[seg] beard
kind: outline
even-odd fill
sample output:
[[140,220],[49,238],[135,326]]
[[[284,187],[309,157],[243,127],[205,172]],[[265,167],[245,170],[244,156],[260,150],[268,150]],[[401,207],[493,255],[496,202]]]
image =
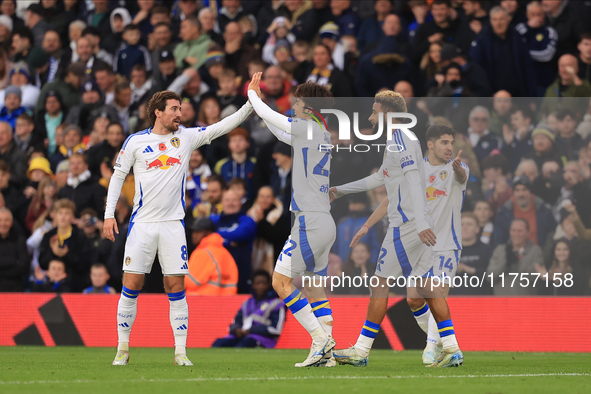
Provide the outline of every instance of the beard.
[[164,126],[165,129],[170,132],[174,132],[178,131],[180,123],[178,124],[173,121],[172,120],[169,124],[165,125]]

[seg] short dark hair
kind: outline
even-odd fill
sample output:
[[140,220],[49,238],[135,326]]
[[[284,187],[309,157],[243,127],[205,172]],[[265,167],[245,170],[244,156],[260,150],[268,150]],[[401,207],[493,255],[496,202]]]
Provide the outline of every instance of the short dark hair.
[[95,36],[100,37],[100,30],[96,27],[92,26],[88,26],[82,30],[81,35],[82,37],[87,35],[91,35]]
[[530,231],[530,226],[529,222],[526,219],[522,218],[516,218],[512,220],[511,225],[515,222],[523,222],[525,224],[527,232],[528,231]]
[[456,131],[452,128],[447,126],[434,124],[436,125],[430,125],[426,132],[426,137],[428,141],[436,141],[444,135],[452,135],[455,139]]
[[95,263],[91,265],[91,269],[94,268],[102,268],[106,270],[108,272],[109,272],[105,264],[98,262],[96,263]]
[[569,116],[573,119],[576,119],[576,115],[568,108],[562,108],[557,112],[555,116],[559,121],[563,121],[567,116]]
[[124,133],[124,130],[122,124],[116,121],[114,122],[110,122],[106,129],[108,130],[110,127],[115,126],[119,127],[122,133]]
[[143,71],[147,76],[147,71],[145,65],[143,64],[138,64],[140,63],[136,64],[132,67],[132,71]]
[[185,21],[187,21],[191,23],[191,25],[196,26],[201,33],[202,29],[202,25],[197,16],[193,15],[186,17]]
[[534,115],[531,109],[525,106],[513,106],[510,112],[510,116],[520,111],[523,116],[523,117],[528,118],[533,121],[534,119]]
[[498,155],[489,156],[483,159],[482,164],[482,170],[490,169],[493,168],[493,169],[500,168],[503,175],[507,174],[508,170],[508,161],[502,154],[496,154]]
[[113,70],[113,68],[106,63],[103,63],[101,62],[95,65],[94,72],[95,74],[100,71],[104,71],[108,73],[110,75],[115,75],[115,73]]
[[580,41],[578,42],[582,42],[584,40],[591,40],[591,32],[583,32],[580,37]]
[[158,22],[153,28],[154,30],[159,27],[164,26],[168,28],[170,30],[171,30],[170,25],[168,23],[164,22]]
[[446,5],[447,7],[451,7],[451,3],[450,0],[433,0],[431,6],[436,5]]
[[17,29],[13,32],[13,35],[18,35],[22,38],[27,38],[29,41],[31,48],[34,44],[34,36],[32,32],[28,27],[24,26]]
[[25,112],[23,113],[17,117],[17,119],[21,119],[33,124],[35,123],[34,119],[30,115]]
[[0,172],[5,173],[10,173],[10,168],[9,164],[2,160],[0,160]]
[[164,91],[158,92],[149,100],[147,108],[147,115],[150,122],[153,126],[156,120],[155,110],[164,111],[166,107],[167,100],[178,100],[180,104],[181,99],[179,95],[175,92],[166,90]]
[[228,188],[229,188],[235,185],[239,185],[243,187],[246,191],[248,190],[248,186],[245,180],[242,178],[235,177],[235,178],[230,179],[230,181],[228,183]]
[[318,111],[321,109],[328,109],[332,107],[334,102],[332,93],[324,86],[311,82],[306,82],[298,86],[294,94],[294,97],[303,98],[306,106]]
[[160,14],[165,14],[168,16],[170,16],[170,12],[169,8],[163,5],[155,5],[152,9],[150,13],[151,15]]
[[124,34],[125,33],[129,31],[140,31],[140,29],[138,25],[136,24],[130,24],[126,26],[125,26],[122,33]]
[[444,75],[445,76],[450,69],[457,69],[459,72],[461,77],[462,72],[462,68],[461,67],[458,63],[453,62],[451,63],[442,69],[440,73]]
[[224,179],[224,178],[217,174],[213,174],[207,179],[207,183],[218,182],[223,190],[227,190],[227,185]]
[[271,283],[271,276],[267,270],[263,269],[256,269],[252,274],[251,280],[254,282],[254,279],[258,276],[263,276],[266,278],[267,282]]

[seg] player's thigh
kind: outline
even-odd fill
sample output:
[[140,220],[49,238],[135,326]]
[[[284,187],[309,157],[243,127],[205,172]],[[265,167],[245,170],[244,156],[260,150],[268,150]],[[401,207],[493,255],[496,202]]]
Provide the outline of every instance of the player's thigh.
[[163,275],[167,276],[184,275],[188,274],[188,253],[186,243],[186,237],[184,225],[180,220],[176,221],[168,221],[159,223],[158,255]]
[[431,255],[432,271],[432,276],[436,276],[441,278],[445,278],[445,277],[453,279],[455,277],[459,261],[461,251],[457,250],[448,250],[444,251],[432,251]]
[[333,219],[329,214],[321,213],[305,213],[297,216],[292,231],[291,238],[294,243],[294,248],[292,254],[292,264],[296,264],[300,266],[304,264],[305,270],[322,276],[326,276],[329,254],[336,237],[336,228]]
[[123,271],[132,273],[145,274],[150,273],[157,252],[158,244],[158,240],[157,223],[143,223],[130,223],[127,236],[125,247],[123,267]]
[[293,239],[292,241],[291,234],[286,241],[281,252],[278,257],[276,263],[274,271],[277,273],[290,278],[293,279],[302,274],[306,269],[305,264],[301,258],[297,259],[293,259],[293,252],[297,243]]
[[419,270],[420,257],[426,247],[420,240],[414,228],[409,225],[404,227],[390,227],[387,232],[381,247],[376,268],[376,275],[385,278],[391,277],[394,280],[401,276],[406,278],[412,275],[416,275],[423,270],[422,266]]

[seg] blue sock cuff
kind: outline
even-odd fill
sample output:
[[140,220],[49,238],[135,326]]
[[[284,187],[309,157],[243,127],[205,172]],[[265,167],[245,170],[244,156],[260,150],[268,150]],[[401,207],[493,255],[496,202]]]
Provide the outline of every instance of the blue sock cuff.
[[294,314],[298,312],[308,304],[308,301],[299,290],[295,290],[294,292],[284,299],[285,304],[290,310]]
[[440,337],[445,337],[450,335],[455,334],[455,332],[452,321],[453,320],[449,319],[438,323],[437,324]]
[[360,334],[370,338],[375,338],[377,335],[379,331],[380,325],[367,320],[366,320],[363,326]]
[[328,300],[324,300],[322,301],[318,301],[310,304],[310,305],[315,316],[318,317],[330,315],[332,314],[332,310],[330,306],[330,304]]
[[421,316],[429,311],[429,308],[427,303],[425,301],[424,305],[417,309],[413,309],[412,312],[415,317],[417,317]]
[[122,291],[122,295],[128,298],[130,298],[134,299],[138,297],[140,292],[139,290],[133,290],[129,289],[124,286],[123,285]]
[[181,300],[185,298],[185,292],[183,289],[183,291],[175,293],[167,293],[170,302],[171,301],[177,301]]

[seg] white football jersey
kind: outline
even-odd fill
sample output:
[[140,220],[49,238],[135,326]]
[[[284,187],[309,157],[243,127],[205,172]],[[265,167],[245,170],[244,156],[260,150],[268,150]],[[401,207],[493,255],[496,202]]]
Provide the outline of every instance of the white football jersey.
[[[399,227],[403,224],[411,220],[415,219],[413,199],[423,199],[425,208],[424,213],[426,217],[429,211],[424,194],[417,196],[411,195],[407,181],[404,175],[407,171],[414,170],[418,170],[420,179],[424,181],[424,164],[419,140],[412,140],[403,132],[396,129],[393,133],[393,139],[388,142],[387,152],[382,165],[379,170],[379,175],[383,178],[387,191],[387,195],[389,200],[388,209],[389,227]],[[424,190],[424,186],[420,190]]]
[[[432,250],[437,251],[462,250],[461,218],[462,206],[464,201],[467,179],[463,185],[456,181],[452,167],[453,159],[446,164],[437,166],[432,165],[426,156],[424,162],[425,171],[424,178],[426,186],[426,197],[434,223],[434,231],[438,241]],[[469,168],[463,161],[461,164],[466,173],[467,177],[469,176]]]
[[241,124],[252,111],[252,107],[248,102],[239,111],[217,123],[207,127],[187,128],[180,126],[177,131],[164,135],[152,134],[152,128],[132,134],[126,139],[118,156],[114,169],[127,175],[132,167],[135,181],[134,207],[130,222],[154,222],[180,220],[185,218],[185,182],[191,154],[197,148],[205,144],[209,144],[214,139],[229,132]]
[[290,118],[291,128],[291,144],[293,149],[292,158],[292,196],[290,209],[294,211],[315,212],[330,212],[329,187],[329,182],[331,159],[331,150],[326,146],[331,144],[329,131],[315,123],[312,124],[313,137],[308,140],[308,120],[296,118]]

